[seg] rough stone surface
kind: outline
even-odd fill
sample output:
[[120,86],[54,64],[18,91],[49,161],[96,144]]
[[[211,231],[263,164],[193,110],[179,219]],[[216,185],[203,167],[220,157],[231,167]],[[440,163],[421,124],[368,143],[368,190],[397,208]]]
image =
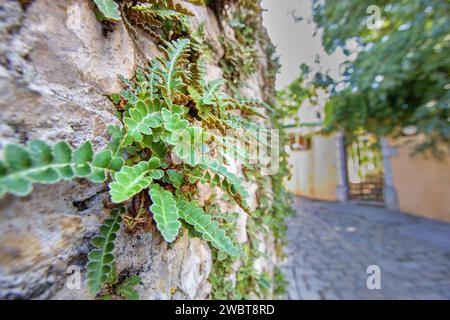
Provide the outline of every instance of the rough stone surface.
[[[16,0],[0,0],[0,127],[0,150],[8,143],[23,143],[38,138],[51,142],[65,140],[75,147],[89,139],[97,150],[105,144],[106,126],[118,122],[114,115],[115,107],[106,96],[121,89],[117,74],[132,78],[136,67],[160,53],[155,44],[142,34],[133,40],[121,22],[105,36],[101,24],[96,20],[93,2],[89,0],[34,0],[25,9]],[[101,201],[108,197],[104,185],[90,183],[81,179],[49,186],[37,185],[31,195],[23,198],[7,196],[0,201],[0,298],[41,299],[90,299],[83,281],[91,237],[96,234],[100,223],[108,214]],[[142,299],[203,299],[208,297],[211,287],[207,279],[211,269],[211,251],[204,241],[181,235],[177,241],[169,245],[163,241],[157,232],[139,231],[132,235],[121,229],[116,246],[118,276],[140,275],[142,283],[137,287]],[[192,22],[195,27],[204,21],[206,36],[215,54],[207,69],[206,80],[217,79],[222,73],[217,64],[224,52],[217,38],[223,31],[215,15],[210,9],[187,5],[198,14]],[[81,270],[81,289],[68,289],[67,282],[71,276],[67,269],[71,266]],[[255,75],[247,92],[251,97],[261,97],[263,84],[261,75]],[[242,211],[238,234],[240,242],[247,241],[245,215]],[[221,203],[222,208],[238,210],[234,204]],[[252,199],[249,204],[254,208],[256,199]]]

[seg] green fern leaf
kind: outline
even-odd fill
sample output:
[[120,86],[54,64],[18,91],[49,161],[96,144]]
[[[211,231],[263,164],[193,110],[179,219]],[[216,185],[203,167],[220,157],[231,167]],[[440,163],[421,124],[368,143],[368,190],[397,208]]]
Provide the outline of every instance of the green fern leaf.
[[168,8],[177,12],[184,15],[190,16],[194,16],[194,13],[189,10],[181,5],[180,3],[174,3],[174,1],[172,0],[165,0],[165,1],[167,8]]
[[114,242],[117,236],[117,232],[120,228],[121,215],[122,215],[125,209],[121,208],[112,210],[111,216],[104,221],[99,230],[99,235],[93,238],[91,242],[95,248],[88,254],[89,261],[87,268],[87,283],[89,290],[93,295],[97,294],[110,277],[114,269],[114,262],[115,258],[113,254],[113,251],[115,247]]
[[133,166],[123,166],[120,171],[114,174],[114,181],[109,184],[109,192],[114,203],[121,203],[149,187],[153,180],[150,174],[160,166],[160,158],[152,157],[148,162],[142,161]]
[[173,169],[169,169],[168,171],[167,169],[168,178],[175,188],[180,188],[184,181],[184,178],[183,173]]
[[111,150],[112,154],[116,156],[117,155],[118,155],[123,145],[122,145],[125,138],[126,132],[125,128],[120,128],[119,126],[115,125],[109,125],[107,129],[108,132],[110,136],[110,139],[107,145],[106,149]]
[[203,6],[205,5],[205,1],[203,0],[186,0],[186,1],[198,6]]
[[224,177],[224,179],[219,185],[221,189],[231,195],[242,208],[247,212],[249,212],[249,209],[246,200],[249,196],[247,190],[243,187],[242,182],[237,176],[232,173],[224,166],[219,164],[215,161],[211,160],[207,160],[200,163],[200,168],[206,170],[210,170],[214,173]]
[[181,18],[182,14],[174,10],[172,10],[166,7],[162,7],[161,4],[165,6],[165,4],[162,4],[162,1],[152,1],[156,3],[153,5],[148,3],[140,4],[130,7],[134,10],[138,11],[148,19],[153,19],[152,25],[162,27],[162,23],[159,20],[178,20]]
[[212,246],[234,257],[239,256],[240,252],[233,243],[230,238],[226,235],[225,231],[220,229],[217,221],[212,221],[212,217],[204,212],[201,208],[197,207],[194,203],[182,200],[178,203],[180,216],[184,220],[189,224],[193,226],[195,230],[201,234],[203,239],[211,243]]
[[4,154],[5,160],[0,162],[0,197],[8,193],[20,196],[28,195],[32,190],[33,183],[52,184],[64,179],[67,180],[77,177],[85,177],[94,182],[105,182],[107,169],[112,171],[119,170],[124,161],[119,158],[115,158],[110,150],[105,150],[95,155],[92,146],[91,142],[86,142],[74,151],[70,147],[67,143],[63,141],[59,142],[52,147],[45,142],[40,140],[34,140],[29,142],[26,147],[13,144],[6,146]]
[[203,184],[209,184],[213,187],[220,185],[222,181],[219,175],[215,174],[210,174],[208,170],[206,172],[198,167],[196,167],[190,170],[186,170],[185,174],[188,179],[189,183],[193,184],[199,182]]
[[164,128],[169,131],[172,132],[177,132],[177,131],[181,132],[182,130],[187,128],[189,124],[189,121],[181,118],[179,114],[173,113],[166,108],[163,108],[161,113],[164,124]]
[[210,135],[199,127],[191,126],[181,130],[174,131],[167,141],[170,144],[174,145],[173,152],[179,157],[187,164],[194,166],[199,165],[202,161],[206,161],[206,152],[209,151],[209,147],[206,143]]
[[150,195],[153,203],[150,207],[151,212],[153,213],[153,217],[156,222],[158,230],[159,230],[164,238],[167,242],[171,242],[175,240],[178,234],[181,224],[178,220],[179,216],[177,206],[172,194],[168,191],[166,191],[160,186],[156,184],[153,184],[150,189]]
[[221,79],[217,79],[208,83],[207,89],[205,93],[202,98],[202,103],[206,105],[215,105],[217,102],[217,96],[220,95],[220,91],[219,93],[220,88],[224,85],[224,81]]
[[186,67],[189,63],[190,39],[180,39],[166,43],[166,47],[160,47],[165,53],[165,58],[159,57],[157,58],[161,65],[155,70],[156,74],[160,77],[161,81],[157,86],[160,90],[163,97],[170,109],[175,98],[182,94],[181,90],[187,86],[183,81],[183,74],[185,77],[187,71]]
[[141,282],[141,278],[140,277],[135,275],[128,278],[121,284],[117,287],[116,291],[119,295],[128,300],[139,300],[139,297],[140,299],[138,292],[133,288]]
[[145,93],[149,95],[148,99],[153,100],[157,99],[158,97],[156,93],[157,93],[157,89],[156,85],[159,80],[158,76],[155,72],[156,67],[159,65],[158,60],[157,62],[155,58],[152,62],[146,69],[145,77],[145,81],[142,81],[139,83],[141,88]]
[[160,115],[161,104],[159,100],[147,100],[145,101],[139,100],[134,108],[128,109],[128,114],[124,117],[123,121],[127,129],[127,134],[125,139],[124,146],[126,146],[134,142],[142,142],[143,138],[143,135],[152,135],[152,128],[156,128],[162,124],[161,113]]
[[118,4],[113,0],[94,0],[94,1],[98,8],[101,14],[101,20],[116,21],[120,21],[121,19],[120,11],[118,9]]

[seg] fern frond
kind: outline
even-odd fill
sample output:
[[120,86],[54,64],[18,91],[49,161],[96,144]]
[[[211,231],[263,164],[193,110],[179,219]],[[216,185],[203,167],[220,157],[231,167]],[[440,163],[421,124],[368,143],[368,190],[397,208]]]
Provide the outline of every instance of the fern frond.
[[123,164],[123,159],[114,157],[110,150],[105,150],[95,155],[92,145],[89,141],[84,143],[80,147],[73,151],[67,143],[62,141],[52,146],[41,140],[34,140],[29,142],[26,147],[20,145],[12,144],[5,146],[4,161],[0,161],[0,198],[8,192],[17,196],[24,196],[29,194],[32,190],[33,183],[51,184],[63,180],[69,180],[78,177],[85,177],[94,182],[103,182],[106,178],[106,170],[118,171]]
[[121,7],[125,24],[132,33],[136,34],[135,26],[140,29],[150,37],[159,43],[163,41],[161,36],[161,32],[158,32],[158,29],[163,28],[165,23],[175,22],[179,25],[184,25],[184,16],[192,16],[195,14],[177,2],[176,4],[171,0],[148,0],[132,1],[126,0],[122,3]]
[[221,95],[219,91],[224,84],[224,81],[221,79],[216,79],[208,83],[205,93],[202,98],[202,103],[206,105],[215,105],[217,102],[217,97]]
[[124,211],[123,207],[118,209],[113,209],[110,217],[106,219],[100,227],[98,236],[94,237],[91,242],[95,248],[88,255],[89,262],[87,266],[87,284],[90,292],[94,295],[96,295],[107,281],[114,269],[114,262],[115,258],[113,254],[113,251],[115,247],[114,242],[117,236],[117,232],[120,228],[121,217]]
[[207,158],[205,153],[209,150],[209,146],[205,142],[208,140],[209,134],[200,127],[196,127],[190,126],[183,130],[173,132],[170,138],[167,142],[174,145],[173,151],[177,156],[183,160],[183,162],[192,166],[196,166],[205,161]]
[[226,235],[225,231],[220,229],[217,221],[212,221],[212,217],[204,212],[201,208],[197,207],[194,203],[182,200],[178,203],[180,216],[184,220],[189,224],[193,226],[195,230],[201,234],[203,239],[209,242],[214,247],[234,257],[239,257],[240,252],[233,243],[230,238]]
[[249,195],[245,188],[243,187],[242,182],[238,177],[229,171],[226,167],[219,164],[215,161],[211,160],[207,160],[200,163],[200,168],[207,170],[211,170],[212,172],[221,176],[225,179],[220,184],[222,190],[226,192],[231,195],[240,206],[247,212],[250,212],[246,200]]
[[171,242],[175,240],[178,234],[181,224],[178,220],[179,219],[179,215],[175,200],[174,199],[172,193],[163,189],[162,187],[156,184],[153,184],[150,189],[149,193],[153,203],[150,207],[151,212],[153,213],[153,217],[156,222],[158,230],[159,230],[164,238],[167,242]]
[[216,105],[219,109],[222,112],[234,110],[238,110],[242,111],[245,115],[252,115],[259,116],[265,118],[267,118],[258,112],[257,108],[260,108],[261,104],[257,103],[256,100],[246,99],[248,100],[238,100],[230,97],[224,93],[220,91],[220,90],[224,83],[223,79],[217,79],[212,81],[207,85],[207,89],[204,95],[202,100],[203,104],[208,105]]
[[127,134],[125,139],[124,146],[126,146],[134,142],[142,142],[143,138],[143,135],[148,135],[152,134],[152,129],[162,125],[162,120],[160,112],[161,108],[161,104],[159,100],[147,100],[145,101],[139,100],[136,104],[134,108],[130,108],[127,112],[127,115],[122,119],[125,125],[127,130]]
[[117,287],[116,292],[118,294],[124,298],[128,300],[139,300],[139,297],[140,299],[138,292],[133,288],[141,282],[141,278],[135,275],[128,278],[121,284]]
[[180,115],[172,112],[166,108],[163,108],[161,113],[164,124],[164,128],[170,132],[174,132],[185,129],[189,126],[189,121],[185,119],[181,119]]
[[[110,136],[110,139],[107,145],[107,149],[111,151],[114,156],[118,155],[122,146],[122,144],[125,138],[126,132],[125,128],[120,128],[119,126],[115,125],[109,125],[107,129],[108,132]],[[119,171],[120,169],[119,167],[119,169],[114,171]]]
[[240,110],[244,115],[251,116],[257,116],[263,118],[267,118],[266,116],[262,114],[257,110],[257,106],[255,104],[248,101],[239,101],[235,99],[228,97],[224,99],[222,99],[220,107],[222,112],[227,111],[236,110]]
[[163,0],[164,3],[165,1],[165,5],[168,9],[173,10],[181,14],[189,16],[194,16],[194,13],[183,6],[179,3],[174,3],[174,1],[172,0]]
[[216,129],[220,131],[222,135],[226,135],[227,134],[227,130],[232,129],[236,129],[229,125],[229,124],[227,120],[218,117],[213,114],[209,114],[207,115],[202,117],[203,122],[205,126],[211,129]]
[[139,83],[143,91],[145,91],[148,96],[148,99],[153,100],[158,99],[156,83],[157,84],[159,80],[159,78],[155,72],[155,69],[158,65],[157,61],[153,60],[151,64],[145,69],[146,72],[144,76],[146,81],[142,81]]
[[111,198],[114,203],[119,203],[123,202],[142,191],[143,189],[148,188],[153,181],[153,179],[157,179],[161,178],[162,170],[157,170],[160,166],[160,158],[152,157],[148,162],[142,161],[132,167],[128,166],[123,166],[120,171],[114,174],[114,181],[109,184]]
[[124,23],[127,28],[132,34],[136,35],[136,28],[138,28],[144,32],[148,36],[154,40],[158,43],[162,41],[161,36],[155,31],[163,26],[162,22],[157,18],[157,13],[152,10],[137,10],[133,7],[133,3],[129,2],[124,2],[121,6],[121,10],[123,14]]
[[184,177],[183,173],[173,169],[169,169],[168,171],[167,169],[167,173],[169,180],[175,188],[179,189],[184,182]]
[[98,8],[101,14],[100,16],[101,20],[115,21],[119,21],[121,20],[121,16],[120,12],[118,8],[118,4],[113,0],[94,0],[94,1]]
[[255,145],[256,139],[252,140],[248,139],[248,135],[247,131],[240,131],[239,137],[231,136],[215,136],[215,142],[216,140],[218,145],[217,148],[218,152],[226,159],[237,159],[245,165],[248,166],[249,160],[256,160],[250,157],[252,156],[248,149],[253,148],[257,148],[257,145]]
[[203,60],[203,54],[204,48],[203,39],[199,36],[194,33],[192,33],[190,38],[191,42],[191,59],[189,77],[186,82],[190,86],[196,89],[196,91],[202,95],[204,94],[205,64]]
[[205,5],[205,1],[203,0],[185,0],[188,2],[198,6],[203,6]]
[[133,6],[130,5],[131,8],[135,13],[139,17],[140,21],[145,21],[151,25],[155,27],[161,28],[163,24],[159,19],[164,20],[168,19],[169,20],[179,19],[179,13],[175,11],[163,8],[163,9],[159,8],[156,6],[149,4],[137,4]]
[[206,172],[198,167],[197,167],[190,170],[186,170],[184,173],[185,175],[188,179],[189,183],[193,184],[199,182],[203,184],[208,184],[212,186],[213,187],[217,186],[221,184],[222,180],[219,175],[215,174],[211,174],[209,173],[211,172],[207,171]]
[[249,212],[249,209],[246,200],[249,196],[247,191],[242,184],[242,180],[232,173],[224,166],[220,165],[215,161],[208,159],[202,156],[199,166],[189,169],[185,169],[184,174],[191,184],[199,182],[204,184],[208,184],[213,187],[217,186],[221,188],[222,191],[230,195],[241,207],[244,211]]
[[157,58],[161,65],[155,71],[161,79],[161,83],[156,86],[160,89],[162,95],[170,110],[173,102],[178,95],[183,94],[181,91],[187,85],[183,82],[182,75],[189,71],[185,70],[189,63],[190,43],[190,39],[179,39],[174,41],[166,43],[166,47],[162,47],[162,49],[165,53],[165,58],[159,57]]

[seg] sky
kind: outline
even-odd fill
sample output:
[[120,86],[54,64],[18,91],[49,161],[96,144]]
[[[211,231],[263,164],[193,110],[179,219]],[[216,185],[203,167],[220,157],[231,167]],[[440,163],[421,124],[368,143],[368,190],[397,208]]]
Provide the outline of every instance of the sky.
[[[280,57],[281,67],[280,72],[277,77],[277,89],[282,89],[296,78],[300,74],[299,68],[302,62],[312,66],[316,55],[320,56],[320,64],[323,72],[329,70],[332,77],[338,80],[339,76],[339,66],[345,59],[345,55],[340,51],[329,56],[325,52],[321,43],[320,32],[314,38],[315,25],[312,21],[312,0],[262,0],[262,7],[265,9],[263,13],[263,24],[267,29],[270,37],[277,49],[277,53]],[[300,22],[296,22],[294,17],[303,17],[304,19]]]

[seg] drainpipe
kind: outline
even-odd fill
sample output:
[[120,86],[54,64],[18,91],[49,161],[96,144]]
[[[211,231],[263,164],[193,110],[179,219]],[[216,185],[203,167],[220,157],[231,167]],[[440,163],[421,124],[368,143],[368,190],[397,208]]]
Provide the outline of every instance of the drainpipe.
[[392,169],[390,161],[390,157],[397,155],[397,149],[390,146],[388,141],[386,138],[382,138],[380,142],[381,144],[381,150],[383,159],[384,175],[384,202],[387,209],[395,210],[399,210],[398,200],[396,190],[393,181],[392,173]]
[[336,149],[336,172],[337,176],[336,178],[337,182],[336,193],[336,197],[339,202],[344,202],[348,200],[348,195],[349,189],[348,191],[347,174],[347,166],[345,152],[344,135],[342,132],[338,132],[335,137]]

